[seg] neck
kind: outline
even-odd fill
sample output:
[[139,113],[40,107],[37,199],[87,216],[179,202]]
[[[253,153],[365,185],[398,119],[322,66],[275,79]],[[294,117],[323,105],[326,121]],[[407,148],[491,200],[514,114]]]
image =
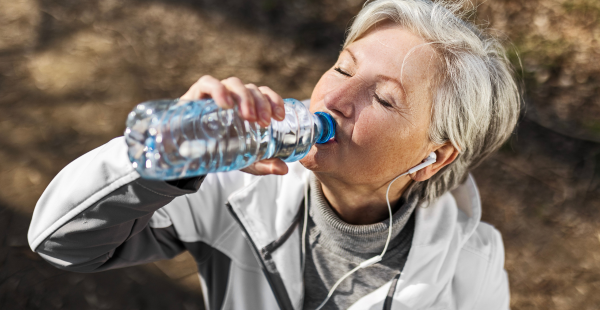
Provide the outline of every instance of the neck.
[[[315,173],[317,178],[321,184],[323,194],[332,208],[341,219],[347,223],[355,225],[365,225],[377,223],[389,218],[389,214],[386,199],[386,193],[388,185],[393,179],[388,180],[379,184],[350,184],[338,179]],[[409,176],[403,176],[394,182],[389,192],[389,200],[392,207],[396,206],[396,203],[412,182]],[[397,211],[392,208],[392,212]]]

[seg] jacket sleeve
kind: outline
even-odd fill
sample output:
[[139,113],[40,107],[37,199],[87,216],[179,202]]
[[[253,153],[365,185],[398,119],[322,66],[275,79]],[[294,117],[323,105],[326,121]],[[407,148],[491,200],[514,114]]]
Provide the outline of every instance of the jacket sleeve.
[[170,203],[186,203],[186,199],[176,199],[176,197],[198,191],[203,177],[181,180],[174,182],[154,181],[142,179],[132,167],[127,155],[127,147],[123,137],[115,139],[75,160],[62,170],[51,182],[40,198],[35,208],[28,234],[30,247],[53,265],[60,268],[80,272],[90,272],[116,268],[170,258],[183,251],[184,247],[182,243],[177,237],[173,227],[154,228],[149,225],[155,211]]

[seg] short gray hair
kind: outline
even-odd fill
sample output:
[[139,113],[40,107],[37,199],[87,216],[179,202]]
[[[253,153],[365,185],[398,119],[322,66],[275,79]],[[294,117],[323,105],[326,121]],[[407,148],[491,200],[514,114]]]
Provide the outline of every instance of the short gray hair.
[[344,48],[381,23],[392,22],[419,36],[429,44],[437,53],[440,64],[432,91],[433,95],[431,123],[429,131],[429,138],[433,143],[440,144],[449,142],[461,152],[454,162],[444,168],[427,181],[419,183],[416,187],[421,199],[432,200],[462,183],[470,171],[504,143],[510,136],[516,125],[520,110],[521,96],[513,75],[512,66],[506,56],[504,48],[497,39],[479,29],[475,25],[463,20],[459,12],[461,4],[450,4],[444,1],[414,0],[377,0],[367,2],[355,19],[347,35]]

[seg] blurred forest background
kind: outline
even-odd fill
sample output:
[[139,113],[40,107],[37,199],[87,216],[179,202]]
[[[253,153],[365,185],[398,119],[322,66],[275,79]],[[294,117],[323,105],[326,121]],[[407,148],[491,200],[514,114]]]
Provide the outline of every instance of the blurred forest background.
[[[126,114],[138,103],[150,99],[179,97],[203,74],[223,78],[235,75],[247,82],[269,86],[285,97],[308,98],[319,76],[334,63],[351,18],[361,9],[363,0],[152,0],[0,0],[0,309],[204,309],[194,263],[186,253],[168,261],[97,274],[79,274],[60,271],[47,264],[28,248],[26,234],[35,203],[52,178],[68,163],[88,151],[123,133]],[[510,281],[512,309],[600,309],[600,80],[600,0],[489,0],[477,3],[472,17],[479,25],[488,26],[504,40],[525,88],[526,111],[510,142],[474,172],[484,204],[483,218],[502,231],[506,249],[506,267]]]

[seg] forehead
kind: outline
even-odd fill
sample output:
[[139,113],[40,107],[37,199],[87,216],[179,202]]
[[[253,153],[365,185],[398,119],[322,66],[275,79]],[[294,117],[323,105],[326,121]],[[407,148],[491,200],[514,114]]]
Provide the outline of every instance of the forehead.
[[347,48],[355,56],[357,61],[361,67],[369,68],[373,73],[385,75],[395,79],[400,82],[406,87],[414,83],[430,82],[437,67],[437,59],[435,51],[425,40],[409,31],[399,26],[391,24],[387,24],[376,27],[368,32],[357,40],[350,44]]

